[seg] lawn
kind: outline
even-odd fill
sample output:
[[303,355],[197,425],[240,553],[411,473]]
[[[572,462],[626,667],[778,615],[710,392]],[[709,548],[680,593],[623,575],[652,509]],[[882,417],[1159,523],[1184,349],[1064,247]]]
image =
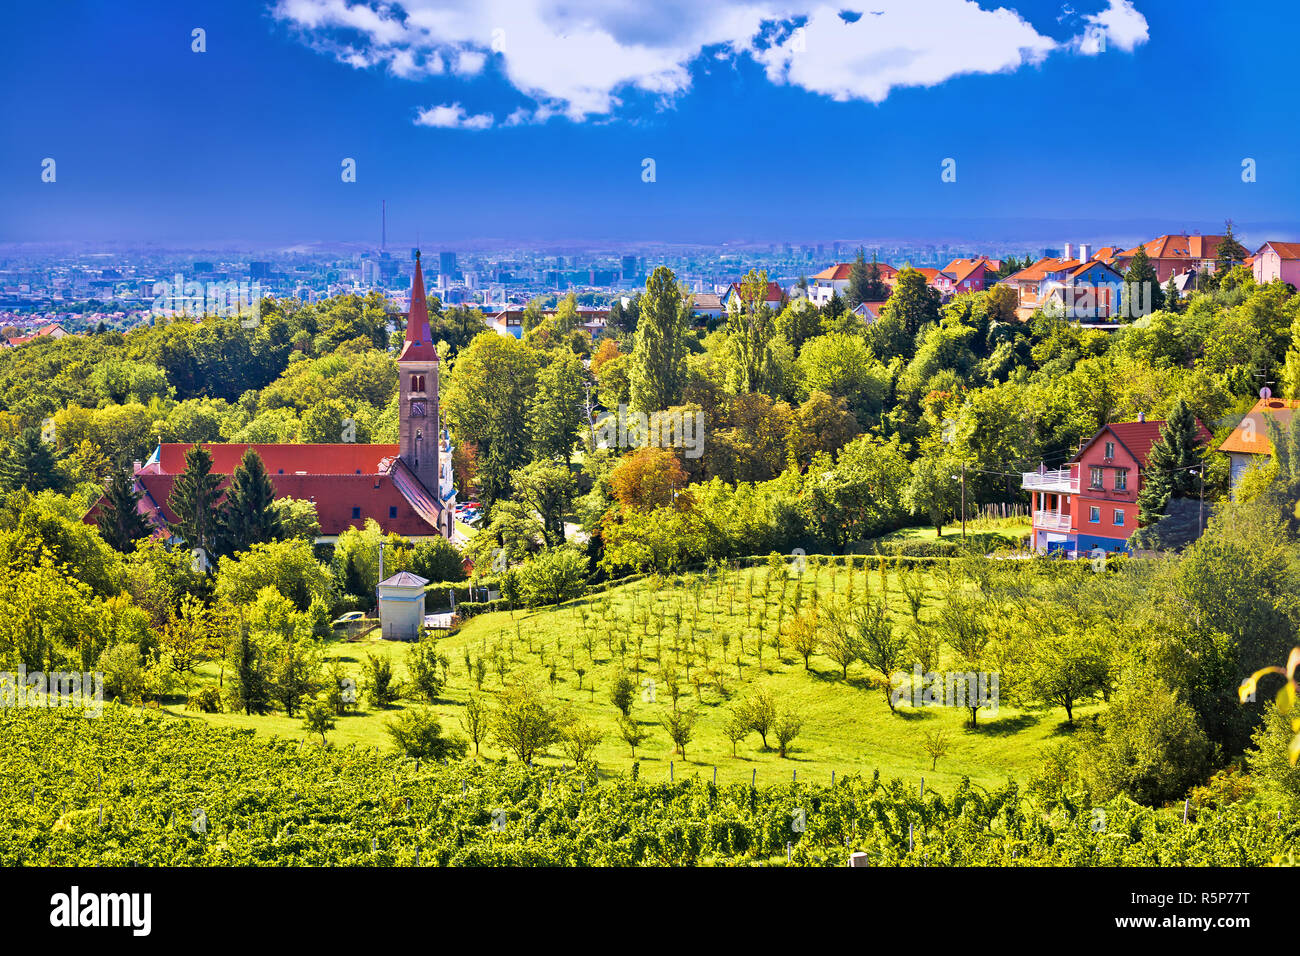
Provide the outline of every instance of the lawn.
[[[651,732],[637,753],[641,774],[649,779],[686,774],[712,775],[715,765],[719,781],[773,783],[792,779],[829,780],[831,775],[880,773],[948,791],[965,775],[985,788],[1029,776],[1044,744],[1067,732],[1061,709],[1026,712],[1003,705],[995,715],[981,710],[978,730],[965,727],[967,711],[949,707],[900,708],[891,714],[884,695],[861,663],[850,664],[847,681],[830,658],[814,653],[808,670],[785,641],[779,661],[772,640],[778,618],[788,623],[796,591],[807,608],[815,587],[820,605],[846,596],[851,572],[810,561],[803,570],[736,569],[710,580],[703,575],[643,579],[551,609],[493,613],[474,618],[458,631],[434,640],[450,662],[450,678],[441,700],[430,707],[444,717],[444,728],[461,734],[459,719],[470,692],[492,697],[506,684],[526,681],[604,733],[595,755],[603,772],[625,771],[633,764],[629,748],[621,739],[609,691],[618,666],[637,672],[636,639],[642,644],[633,717]],[[721,730],[730,704],[759,688],[770,690],[778,705],[802,716],[803,728],[786,759],[763,747],[757,733],[740,742],[735,756]],[[362,713],[339,718],[329,738],[338,745],[390,747],[383,724],[403,707],[426,706],[405,699],[388,710],[375,710],[362,699]],[[325,652],[359,677],[366,654],[387,655],[404,679],[407,645],[371,637],[359,642],[329,641]],[[299,718],[231,714],[198,715],[172,703],[166,710],[178,716],[293,738],[306,737]],[[694,709],[699,718],[683,761],[659,721],[673,704],[659,661],[677,673],[681,686],[678,706]],[[881,574],[874,565],[865,571],[860,558],[852,575],[854,599],[881,597]],[[912,619],[894,571],[886,576],[888,608],[897,628],[908,627]],[[946,730],[951,746],[934,771],[923,744],[927,731]],[[923,620],[955,583],[942,577],[928,577]],[[465,655],[486,664],[481,690]],[[215,664],[202,669],[201,681],[217,680]],[[504,754],[489,743],[482,756],[498,760]],[[765,640],[760,666],[757,649],[760,626]],[[542,763],[563,763],[558,749]],[[1101,705],[1076,707],[1076,717]]]

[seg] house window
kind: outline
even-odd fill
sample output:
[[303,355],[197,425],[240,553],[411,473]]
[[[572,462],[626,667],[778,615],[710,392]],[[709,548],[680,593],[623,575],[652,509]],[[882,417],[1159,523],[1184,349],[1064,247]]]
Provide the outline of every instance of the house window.
[[352,519],[359,519],[361,516],[361,508],[358,506],[354,506],[352,509]]
[[1100,523],[1100,508],[1096,506],[1090,506],[1089,513],[1089,521],[1092,523]]
[[1115,446],[1114,442],[1108,441],[1105,444],[1105,459],[1113,459],[1115,452]]
[[389,506],[389,518],[394,520],[397,516],[397,506]]
[[1127,487],[1127,479],[1128,469],[1115,469],[1114,489],[1118,491],[1124,491]]
[[1115,508],[1113,516],[1113,523],[1116,527],[1120,527],[1124,526],[1125,520],[1125,514],[1123,510]]
[[1103,468],[1096,466],[1090,466],[1090,487],[1094,489],[1101,489],[1103,486]]

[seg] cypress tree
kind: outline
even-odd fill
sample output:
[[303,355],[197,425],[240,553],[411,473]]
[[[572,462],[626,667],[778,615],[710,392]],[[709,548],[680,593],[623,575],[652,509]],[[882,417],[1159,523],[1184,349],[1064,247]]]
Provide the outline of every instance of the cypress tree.
[[[855,260],[851,267],[846,293],[847,303],[850,310],[856,307],[864,301],[871,301],[868,297],[871,289],[871,274],[866,264],[863,249],[859,246]],[[879,270],[877,266],[877,279]]]
[[882,301],[888,298],[889,292],[888,286],[884,283],[877,255],[873,252],[871,263],[868,269],[865,301]]
[[1235,238],[1233,221],[1229,219],[1225,221],[1225,234],[1218,245],[1216,259],[1215,274],[1220,278],[1233,267],[1242,262],[1249,256],[1249,251]]
[[1167,421],[1161,429],[1160,439],[1152,445],[1143,474],[1138,500],[1140,522],[1144,525],[1151,524],[1165,516],[1173,499],[1194,497],[1199,494],[1204,448],[1200,441],[1198,424],[1189,407],[1180,399],[1174,406]]
[[133,475],[125,471],[115,471],[106,488],[105,496],[98,518],[98,525],[101,536],[111,547],[122,553],[129,553],[135,550],[135,540],[149,536],[150,530],[148,522],[137,510],[141,496],[135,491]]
[[1161,308],[1163,296],[1155,268],[1151,263],[1144,246],[1139,245],[1124,276],[1125,281],[1122,300],[1121,316],[1128,319],[1134,319]]
[[1164,309],[1169,312],[1174,313],[1179,312],[1180,298],[1172,273],[1164,288],[1163,296],[1164,302]]
[[227,490],[221,516],[221,553],[234,553],[247,550],[252,545],[271,541],[281,536],[282,532],[278,515],[273,506],[275,491],[262,459],[254,449],[248,448],[234,471],[231,482]]
[[10,442],[0,466],[0,485],[8,489],[24,488],[34,493],[46,490],[62,490],[66,482],[57,467],[63,455],[53,444],[43,440],[39,431],[34,428],[26,428]]
[[212,473],[213,457],[201,444],[195,444],[186,452],[184,472],[175,480],[168,504],[178,521],[168,524],[172,533],[182,539],[188,548],[203,548],[210,554],[216,554],[220,533],[219,492],[220,476]]

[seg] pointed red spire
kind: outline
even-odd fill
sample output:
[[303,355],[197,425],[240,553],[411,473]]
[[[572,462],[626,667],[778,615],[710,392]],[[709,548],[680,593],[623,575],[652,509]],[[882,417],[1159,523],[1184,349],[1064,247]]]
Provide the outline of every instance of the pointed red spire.
[[404,345],[398,360],[438,361],[438,356],[432,342],[419,250],[415,254],[416,263],[411,292],[411,299]]

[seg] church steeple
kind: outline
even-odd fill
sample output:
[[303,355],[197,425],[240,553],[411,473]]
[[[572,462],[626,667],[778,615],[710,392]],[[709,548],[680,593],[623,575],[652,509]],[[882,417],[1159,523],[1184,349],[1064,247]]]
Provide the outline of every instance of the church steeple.
[[399,432],[400,458],[422,483],[429,494],[436,499],[440,498],[439,478],[440,428],[439,408],[438,355],[432,341],[420,259],[417,250],[405,340],[398,358],[399,376]]
[[437,353],[432,341],[419,250],[415,254],[415,265],[404,344],[398,360],[416,359],[438,361]]

